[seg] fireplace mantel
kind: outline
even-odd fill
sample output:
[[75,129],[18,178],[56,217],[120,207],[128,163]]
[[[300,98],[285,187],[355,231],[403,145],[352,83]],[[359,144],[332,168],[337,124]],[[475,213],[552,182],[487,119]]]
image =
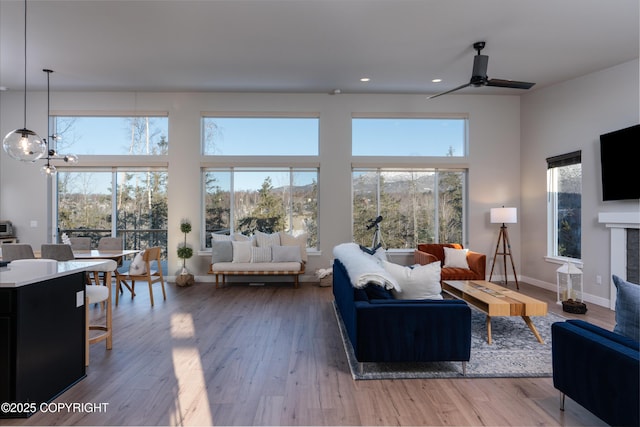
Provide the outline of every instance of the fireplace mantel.
[[[627,279],[626,260],[626,230],[631,228],[636,229],[640,229],[640,212],[602,212],[598,214],[598,222],[610,229],[610,261],[611,275],[615,275],[626,280]],[[610,308],[615,310],[616,294],[616,289],[610,276]]]

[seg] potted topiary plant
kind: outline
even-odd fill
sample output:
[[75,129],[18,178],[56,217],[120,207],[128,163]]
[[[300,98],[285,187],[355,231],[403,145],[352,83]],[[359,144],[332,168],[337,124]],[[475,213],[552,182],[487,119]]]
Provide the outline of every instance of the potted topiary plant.
[[180,225],[180,229],[184,236],[184,242],[179,245],[177,251],[177,255],[183,262],[182,269],[176,278],[176,284],[179,286],[191,286],[194,282],[194,276],[186,269],[186,260],[193,256],[193,250],[187,243],[187,235],[192,229],[190,221],[187,219],[183,219]]

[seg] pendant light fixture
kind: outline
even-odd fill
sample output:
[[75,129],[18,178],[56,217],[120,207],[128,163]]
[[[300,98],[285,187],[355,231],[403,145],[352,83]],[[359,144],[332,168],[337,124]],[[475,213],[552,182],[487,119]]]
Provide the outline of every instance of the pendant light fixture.
[[51,160],[60,159],[67,163],[74,164],[78,163],[78,157],[73,154],[59,155],[51,145],[52,142],[58,139],[57,135],[51,135],[49,123],[51,122],[50,115],[50,76],[53,70],[49,69],[43,69],[43,72],[47,73],[47,133],[48,137],[44,140],[47,155],[45,159],[46,163],[41,169],[41,173],[44,175],[51,176],[55,175],[57,171],[55,165],[51,164]]
[[26,127],[27,105],[27,0],[24,3],[24,119],[22,128],[13,130],[6,135],[3,140],[3,147],[9,156],[17,160],[28,162],[33,162],[45,155],[47,151],[47,144],[37,134]]

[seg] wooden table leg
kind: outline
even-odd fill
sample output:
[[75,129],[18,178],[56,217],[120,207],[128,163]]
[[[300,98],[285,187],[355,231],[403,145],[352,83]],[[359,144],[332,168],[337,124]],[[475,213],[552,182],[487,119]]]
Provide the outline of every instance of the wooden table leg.
[[492,344],[491,325],[491,317],[487,315],[486,318],[487,336],[487,340],[488,344]]
[[522,316],[523,319],[527,325],[533,333],[539,342],[539,343],[544,344],[544,342],[542,338],[529,317],[530,316]]

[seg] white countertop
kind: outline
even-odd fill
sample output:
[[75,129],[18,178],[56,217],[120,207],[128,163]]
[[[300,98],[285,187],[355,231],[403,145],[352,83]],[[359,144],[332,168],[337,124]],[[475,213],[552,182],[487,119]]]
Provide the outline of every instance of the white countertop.
[[42,260],[36,259],[10,263],[5,267],[0,267],[0,288],[13,288],[27,285],[58,277],[64,276],[83,271],[91,271],[91,267],[105,263],[105,261],[77,261],[79,260],[61,262],[50,260]]

